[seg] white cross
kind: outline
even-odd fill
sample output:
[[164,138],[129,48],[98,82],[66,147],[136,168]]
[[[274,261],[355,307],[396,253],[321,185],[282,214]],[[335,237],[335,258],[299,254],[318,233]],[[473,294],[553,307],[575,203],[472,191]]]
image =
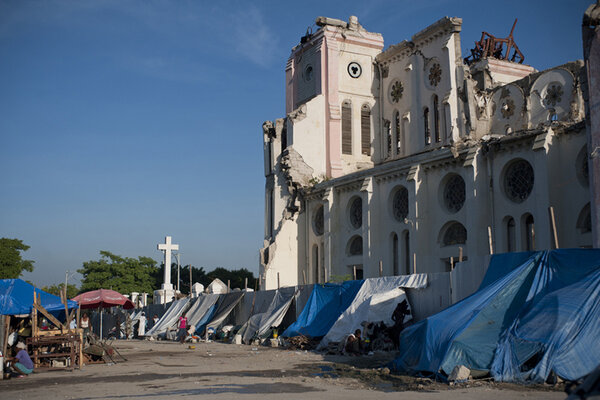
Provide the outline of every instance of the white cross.
[[164,244],[158,244],[157,246],[158,250],[162,250],[164,253],[164,283],[162,289],[172,289],[173,287],[171,283],[171,250],[179,250],[178,244],[171,244],[171,236],[166,236]]

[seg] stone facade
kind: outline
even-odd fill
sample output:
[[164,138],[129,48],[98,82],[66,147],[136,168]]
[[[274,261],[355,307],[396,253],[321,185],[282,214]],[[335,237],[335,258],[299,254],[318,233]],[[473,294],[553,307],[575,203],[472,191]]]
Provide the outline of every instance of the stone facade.
[[529,66],[490,58],[468,65],[463,62],[460,39],[461,18],[443,18],[406,40],[383,51],[383,37],[365,30],[354,16],[348,22],[320,17],[318,32],[305,36],[293,50],[286,67],[286,118],[263,124],[266,186],[265,239],[260,258],[261,287],[265,289],[298,284],[324,282],[342,276],[370,277],[428,272],[446,272],[456,267],[483,269],[491,248],[495,252],[537,250],[555,246],[549,208],[554,209],[559,247],[592,246],[590,202],[584,104],[580,82],[585,75],[582,62],[574,62],[540,72]]

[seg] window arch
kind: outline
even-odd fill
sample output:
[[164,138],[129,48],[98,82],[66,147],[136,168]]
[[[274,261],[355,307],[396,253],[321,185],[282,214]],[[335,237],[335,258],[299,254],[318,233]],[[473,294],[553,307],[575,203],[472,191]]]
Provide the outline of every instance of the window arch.
[[395,136],[395,154],[398,155],[401,153],[402,140],[401,125],[401,120],[399,111],[396,111],[394,116]]
[[369,104],[364,104],[361,108],[361,154],[366,155],[371,155],[371,110]]
[[317,244],[316,244],[314,245],[313,246],[313,263],[314,279],[314,283],[321,283],[319,277],[320,270],[319,261],[319,249]]
[[512,252],[516,251],[516,228],[514,219],[509,216],[505,218],[505,227],[506,237],[505,235],[506,243],[506,252]]
[[431,144],[431,135],[429,121],[429,108],[425,106],[423,113],[424,133],[425,145],[427,145]]
[[583,208],[579,214],[576,227],[578,231],[582,234],[588,233],[592,231],[591,216],[591,209],[589,201]]
[[388,158],[392,156],[392,145],[393,141],[391,127],[391,122],[388,120],[384,120],[385,132],[386,153],[386,157]]
[[521,217],[522,235],[522,240],[523,246],[525,251],[531,251],[535,250],[535,229],[534,218],[531,214],[527,213]]
[[438,96],[434,94],[433,97],[433,105],[434,127],[434,132],[435,142],[438,143],[441,141],[440,130],[440,122],[439,107],[439,103]]
[[394,231],[391,236],[391,240],[392,260],[392,269],[393,275],[400,275],[399,268],[399,243],[398,236]]
[[392,204],[392,213],[395,219],[400,222],[405,222],[405,220],[408,216],[409,210],[409,196],[408,189],[404,186],[400,185],[393,191]]
[[448,224],[441,230],[443,231],[441,245],[443,247],[461,244],[466,244],[467,236],[467,232],[465,227],[461,223],[457,222],[452,222]]
[[359,229],[362,225],[362,198],[356,196],[349,202],[349,217],[350,225],[355,229]]
[[523,159],[516,159],[509,162],[504,169],[504,191],[506,196],[512,201],[516,203],[522,203],[527,199],[533,190],[535,177],[533,168],[529,162]]
[[357,235],[351,238],[348,243],[347,248],[347,255],[350,256],[358,256],[363,254],[363,241],[361,236]]
[[342,143],[342,154],[352,154],[352,105],[350,101],[347,100],[342,103],[341,111]]

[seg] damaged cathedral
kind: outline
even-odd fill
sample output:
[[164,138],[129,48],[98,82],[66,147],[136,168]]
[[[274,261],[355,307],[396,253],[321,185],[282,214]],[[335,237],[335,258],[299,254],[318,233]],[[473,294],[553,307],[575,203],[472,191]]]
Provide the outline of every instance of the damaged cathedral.
[[461,18],[443,18],[408,39],[385,50],[382,35],[365,30],[354,16],[348,22],[319,16],[317,32],[308,34],[294,47],[286,65],[286,118],[264,122],[265,216],[265,241],[260,253],[261,288],[266,289],[334,280],[420,273],[438,273],[461,269],[465,291],[474,290],[481,280],[491,253],[592,246],[592,232],[584,94],[585,69],[579,60],[540,72],[523,63],[524,58],[511,35],[499,39],[485,32],[467,57],[461,53]]

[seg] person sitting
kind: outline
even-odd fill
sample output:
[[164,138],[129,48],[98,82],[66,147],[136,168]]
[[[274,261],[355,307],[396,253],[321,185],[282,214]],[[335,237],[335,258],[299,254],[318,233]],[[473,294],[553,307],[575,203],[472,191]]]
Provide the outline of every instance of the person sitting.
[[29,355],[26,350],[26,345],[22,342],[18,342],[16,346],[19,350],[14,358],[14,363],[12,367],[19,375],[19,377],[23,377],[32,373],[34,368],[33,363]]
[[361,353],[361,333],[360,329],[356,329],[355,333],[350,335],[346,338],[346,342],[344,347],[345,353],[353,355],[357,355]]

